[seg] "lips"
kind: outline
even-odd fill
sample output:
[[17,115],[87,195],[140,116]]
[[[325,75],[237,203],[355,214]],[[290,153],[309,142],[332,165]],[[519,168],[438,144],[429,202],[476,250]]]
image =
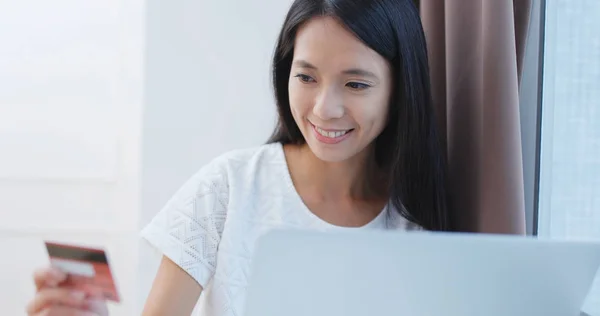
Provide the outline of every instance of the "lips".
[[344,130],[325,130],[319,127],[315,126],[316,131],[321,135],[325,137],[333,138],[337,138],[343,136],[349,132],[353,130],[352,129]]
[[336,144],[341,142],[349,137],[354,130],[355,129],[326,129],[315,125],[310,123],[314,132],[315,138],[319,141],[326,144]]

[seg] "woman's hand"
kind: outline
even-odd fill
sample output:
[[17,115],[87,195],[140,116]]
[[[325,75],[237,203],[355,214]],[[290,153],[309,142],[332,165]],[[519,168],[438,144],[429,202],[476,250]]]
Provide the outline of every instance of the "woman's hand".
[[92,300],[86,297],[86,293],[65,287],[64,284],[68,275],[55,268],[46,267],[35,271],[33,276],[36,288],[36,294],[27,306],[26,312],[30,316],[51,316],[55,315],[66,316],[107,316],[108,312],[105,301]]

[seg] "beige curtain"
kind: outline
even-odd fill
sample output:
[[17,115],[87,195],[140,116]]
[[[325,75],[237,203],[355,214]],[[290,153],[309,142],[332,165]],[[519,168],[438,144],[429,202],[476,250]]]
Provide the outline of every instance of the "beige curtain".
[[420,0],[419,6],[428,44],[434,102],[438,109],[440,124],[444,133],[448,152],[450,190],[454,225],[461,231],[514,234],[525,234],[524,192],[519,115],[519,84],[532,0]]

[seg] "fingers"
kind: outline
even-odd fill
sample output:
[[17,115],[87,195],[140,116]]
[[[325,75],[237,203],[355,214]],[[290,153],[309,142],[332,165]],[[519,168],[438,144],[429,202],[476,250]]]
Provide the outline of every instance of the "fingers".
[[106,304],[103,300],[93,300],[87,296],[84,291],[79,291],[62,286],[67,279],[67,274],[55,268],[49,267],[37,269],[34,273],[34,282],[37,289],[36,294],[32,300],[26,307],[27,314],[31,316],[52,316],[56,315],[63,316],[103,316],[108,315],[108,310]]
[[67,279],[67,274],[57,269],[49,267],[38,269],[34,272],[34,280],[37,290],[41,289],[45,287],[52,287],[56,286]]
[[96,313],[88,311],[75,309],[70,307],[62,306],[58,306],[54,307],[51,307],[43,310],[42,312],[34,314],[29,315],[36,316],[99,316]]
[[106,303],[104,300],[94,299],[88,299],[85,304],[87,309],[94,312],[98,315],[108,315],[108,308]]
[[86,304],[85,298],[86,296],[84,292],[71,290],[63,288],[47,288],[38,292],[31,302],[27,305],[27,312],[31,315],[49,306],[60,305],[64,305],[67,307],[84,308]]

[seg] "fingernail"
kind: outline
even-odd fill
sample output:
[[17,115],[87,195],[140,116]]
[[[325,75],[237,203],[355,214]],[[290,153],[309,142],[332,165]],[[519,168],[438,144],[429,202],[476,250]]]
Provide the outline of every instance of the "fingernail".
[[80,301],[84,299],[85,297],[85,293],[80,291],[74,291],[70,293],[72,298],[78,301]]

